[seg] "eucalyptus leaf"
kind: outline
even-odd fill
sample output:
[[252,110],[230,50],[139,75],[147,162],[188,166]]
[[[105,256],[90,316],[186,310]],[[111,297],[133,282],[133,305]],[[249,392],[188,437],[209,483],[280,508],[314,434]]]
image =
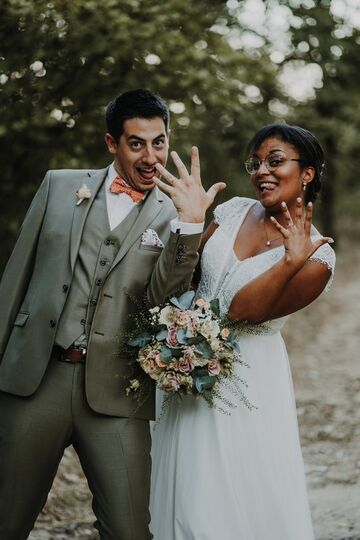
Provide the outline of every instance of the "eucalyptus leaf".
[[129,346],[137,347],[141,348],[150,343],[152,339],[152,335],[148,332],[143,332],[132,338],[128,341]]
[[194,336],[193,335],[192,330],[188,327],[186,327],[186,332],[185,334],[187,339],[190,340],[188,339],[193,339]]
[[203,374],[199,375],[195,375],[193,381],[193,386],[196,390],[198,393],[202,393],[204,390],[208,390],[212,388],[216,382],[216,378],[207,374],[201,375]]
[[232,332],[224,343],[225,347],[226,347],[239,353],[240,353],[240,348],[239,341],[238,337],[235,332]]
[[201,342],[206,341],[206,337],[205,339],[204,336],[200,335],[196,335],[198,336],[190,337],[188,338],[187,343],[188,345],[192,345],[197,344]]
[[197,344],[196,347],[197,352],[203,356],[207,359],[213,358],[212,357],[214,353],[209,343],[205,340]]
[[170,299],[170,303],[171,303],[177,307],[182,310],[186,310],[190,308],[194,297],[196,292],[192,291],[187,291],[180,296],[178,297],[171,297]]
[[160,357],[164,362],[169,363],[170,363],[173,356],[172,351],[170,348],[165,345],[163,345],[161,349],[160,356]]
[[188,343],[188,339],[186,336],[187,327],[183,329],[179,329],[176,333],[179,344],[184,344]]
[[157,341],[161,341],[165,339],[166,338],[168,333],[168,329],[165,327],[164,327],[156,334],[155,338],[156,336]]
[[216,316],[220,317],[220,303],[218,298],[216,298],[210,301],[210,307],[213,312]]
[[173,357],[177,358],[181,358],[179,357],[183,356],[183,350],[180,348],[173,348],[171,349]]

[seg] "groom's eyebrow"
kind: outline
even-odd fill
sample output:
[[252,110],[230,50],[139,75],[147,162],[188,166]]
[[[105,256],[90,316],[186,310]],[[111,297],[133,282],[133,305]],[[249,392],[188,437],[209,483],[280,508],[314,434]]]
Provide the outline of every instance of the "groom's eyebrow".
[[[129,135],[127,139],[129,141],[133,141],[133,140],[141,142],[146,142],[146,140],[136,135]],[[161,138],[165,138],[166,134],[164,133],[160,133],[151,140],[155,141]]]

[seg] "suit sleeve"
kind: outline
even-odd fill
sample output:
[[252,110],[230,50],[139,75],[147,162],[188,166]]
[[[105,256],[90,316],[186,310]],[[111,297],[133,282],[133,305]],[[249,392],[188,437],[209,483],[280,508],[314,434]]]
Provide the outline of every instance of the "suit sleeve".
[[171,232],[169,240],[166,245],[154,268],[150,281],[147,288],[147,294],[149,302],[153,306],[163,303],[170,295],[179,294],[189,289],[193,273],[199,257],[198,251],[202,234],[181,235]]
[[50,170],[46,175],[33,200],[24,219],[17,241],[4,271],[0,284],[0,359],[2,358],[16,315],[22,303],[31,277],[34,263],[38,240],[45,214],[49,188]]

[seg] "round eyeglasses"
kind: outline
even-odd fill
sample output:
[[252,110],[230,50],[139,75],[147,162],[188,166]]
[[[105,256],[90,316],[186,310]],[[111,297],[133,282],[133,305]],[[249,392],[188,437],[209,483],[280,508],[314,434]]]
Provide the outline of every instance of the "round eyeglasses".
[[250,175],[254,174],[259,171],[262,163],[263,163],[269,172],[273,172],[280,166],[285,163],[289,161],[294,161],[301,162],[301,159],[280,157],[281,156],[269,156],[262,160],[256,157],[249,157],[244,163],[246,170]]

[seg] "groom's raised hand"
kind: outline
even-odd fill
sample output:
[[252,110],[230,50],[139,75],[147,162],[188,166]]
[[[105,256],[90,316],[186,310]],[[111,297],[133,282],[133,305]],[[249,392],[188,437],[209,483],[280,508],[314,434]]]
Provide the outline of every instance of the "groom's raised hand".
[[179,174],[179,179],[170,173],[160,164],[155,165],[162,176],[168,183],[158,178],[153,178],[154,183],[163,191],[170,196],[177,210],[179,221],[191,223],[200,223],[205,221],[205,215],[206,211],[213,202],[218,192],[226,187],[225,182],[219,182],[211,186],[208,191],[205,191],[201,182],[199,152],[197,147],[193,146],[191,153],[191,169],[189,174],[181,159],[175,151],[171,152],[171,156]]

